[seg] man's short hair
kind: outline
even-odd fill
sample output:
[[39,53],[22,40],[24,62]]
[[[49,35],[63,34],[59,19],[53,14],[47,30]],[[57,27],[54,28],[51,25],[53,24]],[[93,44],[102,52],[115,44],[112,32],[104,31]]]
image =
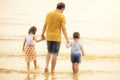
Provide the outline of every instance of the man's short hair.
[[59,3],[58,3],[56,8],[60,10],[63,8],[65,8],[65,4],[61,2]]

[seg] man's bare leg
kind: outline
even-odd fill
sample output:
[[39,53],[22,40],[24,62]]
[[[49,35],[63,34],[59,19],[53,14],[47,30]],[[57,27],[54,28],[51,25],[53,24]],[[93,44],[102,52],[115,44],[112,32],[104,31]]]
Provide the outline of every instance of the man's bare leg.
[[57,60],[57,56],[58,55],[54,54],[52,56],[51,68],[51,72],[54,73],[54,71],[56,64]]
[[46,63],[45,70],[43,70],[47,73],[48,72],[48,68],[51,56],[51,53],[47,53],[46,58]]

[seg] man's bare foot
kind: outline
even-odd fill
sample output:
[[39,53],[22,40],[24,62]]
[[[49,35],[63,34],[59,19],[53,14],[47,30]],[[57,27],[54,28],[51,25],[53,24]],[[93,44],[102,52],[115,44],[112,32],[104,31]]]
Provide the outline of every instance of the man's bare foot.
[[46,69],[45,67],[44,72],[47,73],[49,72],[47,67]]

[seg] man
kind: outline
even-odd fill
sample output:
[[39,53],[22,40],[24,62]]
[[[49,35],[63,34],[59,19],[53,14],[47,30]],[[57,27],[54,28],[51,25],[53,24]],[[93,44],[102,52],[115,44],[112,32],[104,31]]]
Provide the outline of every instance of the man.
[[56,10],[51,12],[47,14],[44,26],[43,25],[42,38],[46,38],[44,36],[45,31],[46,32],[46,36],[47,44],[48,54],[46,56],[46,63],[45,70],[44,70],[46,73],[49,72],[48,69],[49,62],[51,58],[52,55],[51,68],[51,72],[53,73],[54,71],[57,59],[57,56],[59,52],[61,41],[61,31],[62,31],[67,42],[68,44],[69,42],[65,26],[65,22],[66,23],[64,15],[62,14],[65,8],[65,4],[61,2],[57,4]]

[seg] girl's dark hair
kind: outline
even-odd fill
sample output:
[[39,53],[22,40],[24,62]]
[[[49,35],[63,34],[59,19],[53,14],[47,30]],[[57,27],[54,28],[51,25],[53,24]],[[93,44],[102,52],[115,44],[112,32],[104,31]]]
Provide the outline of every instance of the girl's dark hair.
[[61,2],[59,3],[58,3],[56,8],[60,10],[63,8],[65,8],[65,4]]
[[38,29],[34,26],[33,26],[29,29],[28,33],[31,34],[29,33],[35,34],[37,30]]
[[73,35],[73,39],[79,39],[80,37],[80,33],[78,32],[74,32]]

